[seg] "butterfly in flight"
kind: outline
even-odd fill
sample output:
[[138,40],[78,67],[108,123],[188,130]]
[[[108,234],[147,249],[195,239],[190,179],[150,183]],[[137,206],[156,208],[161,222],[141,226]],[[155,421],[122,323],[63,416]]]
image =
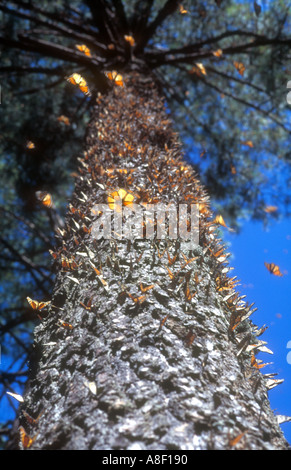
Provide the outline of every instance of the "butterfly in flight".
[[125,41],[126,41],[133,47],[135,45],[135,41],[133,37],[134,36],[128,35],[124,35],[124,37]]
[[53,207],[53,203],[51,194],[47,192],[43,191],[36,191],[35,196],[36,194],[36,197],[44,206],[48,208],[52,208]]
[[89,95],[90,95],[90,91],[86,81],[79,73],[72,73],[74,74],[70,75],[67,79],[70,83],[79,87],[79,88],[84,94]]
[[243,63],[235,61],[234,63],[233,63],[235,67],[241,76],[243,76],[246,68],[245,67]]
[[41,310],[51,303],[50,301],[46,302],[40,301],[42,302],[40,302],[36,300],[31,299],[30,297],[26,297],[26,299],[31,307],[35,310]]
[[29,140],[26,144],[26,148],[30,150],[35,148],[35,146],[34,142],[30,141]]
[[278,207],[277,206],[273,206],[269,205],[271,206],[266,206],[263,210],[265,211],[263,212],[269,213],[273,213],[277,211],[278,209]]
[[58,121],[63,123],[68,126],[70,125],[70,121],[68,117],[64,115],[61,115],[58,117],[57,118]]
[[268,263],[266,262],[264,263],[266,267],[270,273],[275,275],[278,276],[282,277],[283,275],[280,271],[280,270],[279,266],[274,263]]
[[91,57],[91,53],[89,48],[85,45],[83,44],[81,45],[77,45],[75,46],[79,51],[84,52],[85,55],[89,57]]
[[119,86],[124,86],[123,78],[121,74],[120,74],[116,71],[108,71],[110,72],[105,72],[105,74],[109,80],[114,81],[115,84]]

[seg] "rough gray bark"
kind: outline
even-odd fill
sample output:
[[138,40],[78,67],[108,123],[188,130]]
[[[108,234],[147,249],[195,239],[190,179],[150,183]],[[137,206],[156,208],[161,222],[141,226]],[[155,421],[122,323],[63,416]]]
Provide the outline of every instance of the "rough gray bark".
[[[126,77],[124,87],[114,86],[108,94],[97,98],[88,130],[84,156],[66,225],[56,257],[57,276],[51,307],[35,331],[35,358],[22,410],[34,418],[39,417],[35,423],[20,413],[20,423],[33,441],[27,441],[24,446],[33,449],[190,449],[286,449],[288,445],[270,408],[267,387],[271,385],[251,361],[250,344],[259,346],[258,331],[249,320],[250,306],[242,302],[235,290],[235,282],[229,277],[227,261],[220,252],[222,246],[210,221],[207,197],[192,169],[183,164],[181,148],[164,108],[163,101],[151,79],[133,73]],[[181,240],[96,241],[90,231],[92,219],[91,209],[98,202],[106,203],[108,194],[120,188],[130,190],[139,202],[200,203],[200,243],[190,252],[185,250]]]

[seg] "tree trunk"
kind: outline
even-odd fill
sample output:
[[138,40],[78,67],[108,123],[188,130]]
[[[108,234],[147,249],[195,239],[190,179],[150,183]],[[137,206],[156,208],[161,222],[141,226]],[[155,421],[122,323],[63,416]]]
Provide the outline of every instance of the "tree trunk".
[[[240,299],[235,290],[235,280],[229,277],[226,255],[209,218],[210,214],[206,195],[191,167],[183,163],[181,147],[169,121],[162,98],[150,75],[132,73],[125,77],[125,87],[114,85],[108,94],[97,97],[86,139],[84,156],[60,246],[54,255],[57,272],[51,306],[35,331],[34,357],[28,388],[20,417],[22,440],[20,447],[35,449],[160,449],[284,449],[288,447],[268,401],[268,387],[275,384],[262,375],[250,350],[251,344],[259,348],[258,331],[249,320],[251,307]],[[129,192],[138,204],[199,204],[199,244],[190,247],[181,237],[126,239],[97,239],[91,223],[98,220],[98,211],[92,212],[97,203],[108,204],[108,196],[120,189]],[[117,206],[110,205],[111,213],[117,214]]]

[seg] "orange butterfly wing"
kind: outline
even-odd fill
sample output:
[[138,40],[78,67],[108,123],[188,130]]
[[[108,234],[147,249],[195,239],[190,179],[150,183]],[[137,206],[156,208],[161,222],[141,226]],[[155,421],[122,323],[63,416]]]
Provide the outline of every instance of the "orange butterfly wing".
[[243,76],[243,75],[245,71],[245,67],[243,63],[235,61],[234,63],[233,63],[235,67],[238,71],[241,76]]
[[79,51],[84,52],[85,55],[89,57],[91,57],[91,53],[89,48],[85,45],[84,44],[82,45],[77,45],[75,46]]
[[123,78],[121,74],[120,74],[116,71],[112,71],[110,72],[105,72],[106,75],[109,80],[114,81],[116,85],[124,87]]
[[34,142],[30,141],[28,141],[26,145],[26,148],[29,149],[34,149],[35,147],[35,146]]
[[133,37],[134,36],[128,35],[124,35],[124,39],[133,47],[135,45],[135,41]]
[[37,198],[44,206],[48,208],[52,208],[53,204],[52,197],[48,192],[40,191],[36,191],[36,193],[35,193]]
[[75,85],[79,85],[81,79],[82,79],[81,75],[77,73],[74,73],[67,78],[67,79],[71,84]]
[[28,297],[26,298],[31,307],[35,310],[40,310],[44,308],[51,303],[50,301],[46,302],[39,302],[30,298],[31,297]]
[[21,442],[22,444],[24,449],[26,449],[30,448],[34,441],[35,441],[36,437],[35,435],[33,438],[28,435],[22,426],[21,425],[19,429]]
[[278,207],[276,206],[266,206],[263,210],[267,213],[273,213],[277,211],[278,209]]
[[119,211],[121,210],[121,206],[131,206],[133,203],[134,199],[134,195],[130,193],[123,189],[119,189],[119,190],[112,193],[107,197],[108,204],[110,209]]
[[275,275],[278,276],[282,277],[283,275],[280,271],[279,265],[278,267],[275,263],[268,263],[266,262],[264,263],[266,267],[270,273]]
[[68,117],[64,115],[60,115],[57,119],[59,122],[63,122],[64,124],[69,126],[70,125],[70,121]]
[[66,79],[74,85],[77,85],[81,91],[85,94],[89,95],[90,93],[86,80],[78,73],[74,73]]
[[188,12],[183,6],[181,3],[179,6],[179,13],[182,15],[189,13]]

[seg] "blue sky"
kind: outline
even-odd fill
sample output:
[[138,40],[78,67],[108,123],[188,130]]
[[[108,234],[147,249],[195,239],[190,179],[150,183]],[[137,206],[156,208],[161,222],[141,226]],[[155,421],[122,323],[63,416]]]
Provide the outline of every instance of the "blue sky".
[[[258,222],[243,222],[241,234],[235,234],[224,229],[224,239],[229,245],[229,251],[233,254],[229,264],[235,269],[230,273],[237,276],[240,281],[239,291],[247,296],[245,300],[250,303],[254,302],[258,310],[252,315],[251,320],[259,327],[267,324],[268,328],[259,339],[267,342],[267,347],[272,350],[274,354],[260,353],[257,357],[266,362],[274,363],[261,369],[261,373],[277,373],[276,379],[285,379],[283,383],[268,392],[271,406],[275,413],[291,416],[291,365],[287,361],[287,355],[291,350],[291,343],[287,346],[288,341],[291,341],[291,228],[290,218],[281,221],[272,223],[268,229],[264,229],[263,224]],[[265,261],[277,264],[284,276],[278,277],[270,274],[264,265]],[[281,426],[287,440],[291,445],[291,423],[283,423]]]
[[[15,413],[20,403],[15,399],[7,395],[7,391],[23,395],[23,388],[15,382],[11,388],[0,385],[0,390],[1,395],[0,406],[0,424],[5,423],[6,420],[13,420],[15,417]],[[11,372],[25,369],[21,361],[14,362],[10,356],[1,353],[0,362],[0,371],[6,372],[7,371]],[[25,383],[27,379],[23,378],[19,378],[19,382]]]

